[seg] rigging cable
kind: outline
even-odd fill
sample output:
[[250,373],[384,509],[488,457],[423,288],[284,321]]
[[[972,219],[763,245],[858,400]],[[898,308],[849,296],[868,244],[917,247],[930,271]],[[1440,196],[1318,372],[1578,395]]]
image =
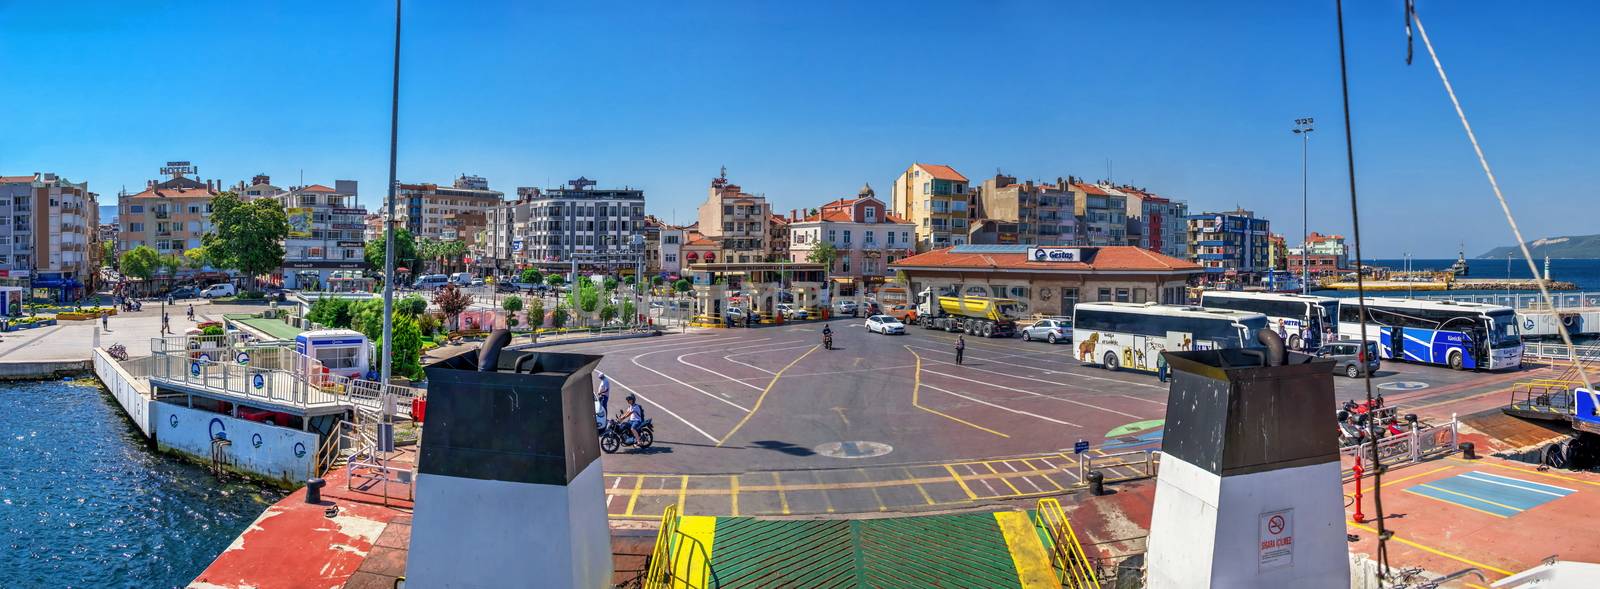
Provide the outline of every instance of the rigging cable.
[[[1343,113],[1352,222],[1352,231],[1356,261],[1356,276],[1360,334],[1360,341],[1368,341],[1367,332],[1368,313],[1365,300],[1364,271],[1365,267],[1362,255],[1352,136],[1345,37],[1342,8],[1342,0],[1336,0],[1337,31],[1338,35]],[[1389,573],[1387,542],[1391,534],[1386,528],[1381,498],[1381,479],[1383,468],[1377,453],[1378,419],[1368,419],[1368,443],[1372,449],[1373,501],[1378,544],[1376,554],[1378,566],[1378,583],[1380,589]],[[1365,396],[1368,407],[1373,407],[1372,370],[1364,371]]]
[[[1559,318],[1552,298],[1549,292],[1546,278],[1540,273],[1503,193],[1437,55],[1412,1],[1408,0],[1406,6],[1408,17],[1408,38],[1411,21],[1415,22],[1416,29],[1432,61],[1499,204],[1540,291],[1542,302]],[[1569,331],[1561,321],[1557,320],[1555,324],[1568,353],[1569,358],[1586,389],[1595,390],[1584,367],[1580,362]]]

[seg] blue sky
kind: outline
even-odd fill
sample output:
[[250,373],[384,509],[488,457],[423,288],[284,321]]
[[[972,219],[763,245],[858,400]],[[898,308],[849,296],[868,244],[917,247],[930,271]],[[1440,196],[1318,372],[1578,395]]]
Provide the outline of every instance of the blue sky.
[[[1107,177],[1185,200],[1197,211],[1246,206],[1271,219],[1276,232],[1300,234],[1300,144],[1288,130],[1297,116],[1317,118],[1311,149],[1312,229],[1345,233],[1350,228],[1332,2],[636,2],[429,2],[408,3],[402,65],[400,180],[447,182],[460,173],[484,175],[497,190],[553,185],[578,176],[646,188],[650,212],[687,222],[721,164],[733,180],[788,211],[853,193],[865,181],[883,189],[912,161],[952,164],[976,182],[998,169],[1023,178]],[[263,171],[281,185],[357,178],[368,207],[379,205],[386,176],[392,6],[382,2],[155,2],[52,3],[0,1],[0,121],[0,174],[52,171],[89,183],[110,204],[120,186],[139,187],[167,160],[193,160],[204,177],[236,182]],[[1600,48],[1595,5],[1577,2],[1527,9],[1496,2],[1421,0],[1420,11],[1528,237],[1600,232],[1585,212],[1600,181],[1595,142],[1600,84],[1592,73]],[[1511,241],[1509,232],[1419,41],[1417,65],[1406,68],[1400,0],[1346,2],[1358,176],[1367,257],[1450,256],[1463,240],[1470,255]]]

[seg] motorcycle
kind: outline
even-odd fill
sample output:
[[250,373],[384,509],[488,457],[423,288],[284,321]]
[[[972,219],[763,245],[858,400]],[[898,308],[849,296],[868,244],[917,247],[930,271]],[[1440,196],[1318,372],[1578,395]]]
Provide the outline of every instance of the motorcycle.
[[637,440],[633,439],[632,431],[623,423],[618,420],[623,412],[619,412],[618,419],[608,419],[606,425],[599,433],[601,449],[606,453],[615,453],[623,446],[634,446],[642,449],[649,448],[653,443],[653,426],[651,418],[645,418],[638,428],[639,435]]
[[833,350],[833,341],[831,333],[823,333],[823,346],[825,350]]
[[122,361],[128,360],[129,356],[125,348],[122,344],[118,343],[110,346],[107,350],[108,355],[117,360]]

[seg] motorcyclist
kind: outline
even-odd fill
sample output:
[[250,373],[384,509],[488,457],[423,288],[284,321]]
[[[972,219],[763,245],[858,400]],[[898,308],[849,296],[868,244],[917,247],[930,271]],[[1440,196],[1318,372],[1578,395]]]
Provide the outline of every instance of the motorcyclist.
[[623,412],[622,421],[626,423],[633,436],[632,440],[636,443],[639,438],[639,427],[643,425],[644,415],[642,407],[637,403],[634,395],[630,394],[624,398],[628,404]]
[[822,332],[823,342],[825,349],[832,350],[832,337],[833,333],[829,325],[824,325]]

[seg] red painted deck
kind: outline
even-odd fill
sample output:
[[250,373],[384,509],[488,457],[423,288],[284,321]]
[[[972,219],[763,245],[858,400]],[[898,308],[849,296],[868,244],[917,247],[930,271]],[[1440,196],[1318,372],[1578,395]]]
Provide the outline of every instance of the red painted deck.
[[[347,488],[346,470],[338,469],[328,475],[320,504],[306,504],[306,489],[297,490],[270,507],[215,560],[190,586],[204,588],[304,589],[350,587],[393,587],[395,578],[404,574],[405,556],[409,541],[412,504],[408,501],[389,499],[387,506],[382,496]],[[414,461],[414,449],[403,449],[398,461]],[[337,506],[338,514],[330,519],[324,512],[330,506]]]

